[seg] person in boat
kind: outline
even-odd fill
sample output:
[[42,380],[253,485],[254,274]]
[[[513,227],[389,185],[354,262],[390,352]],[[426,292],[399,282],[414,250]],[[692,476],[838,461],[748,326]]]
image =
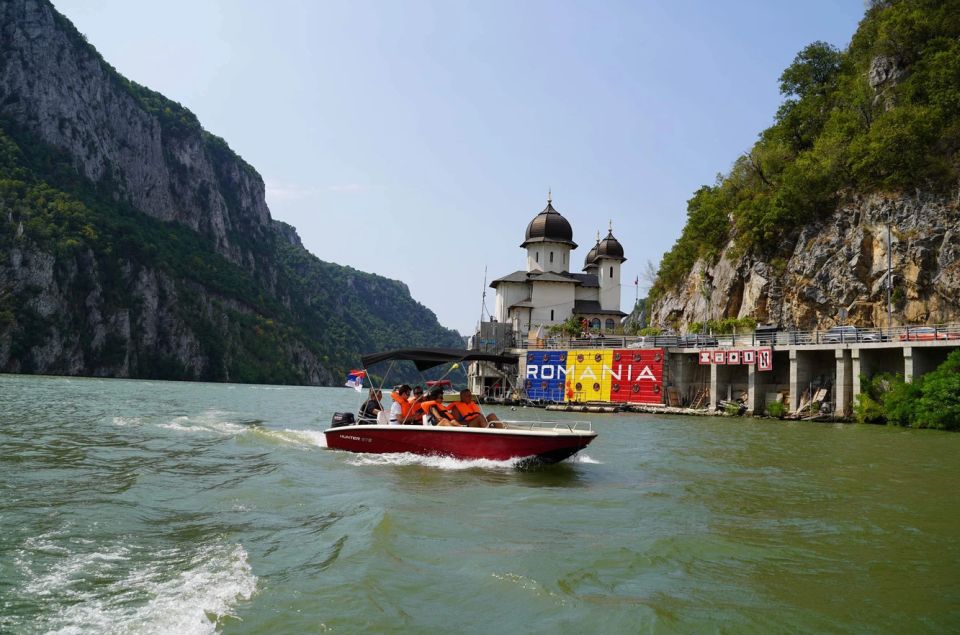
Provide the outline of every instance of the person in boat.
[[421,425],[424,412],[421,405],[424,400],[424,395],[423,388],[418,385],[413,388],[413,393],[409,399],[410,409],[403,423],[406,425]]
[[449,404],[449,411],[461,425],[466,425],[472,427],[483,427],[504,428],[505,426],[496,415],[492,413],[485,415],[482,413],[479,406],[473,398],[471,391],[468,389],[460,390],[459,397],[459,401]]
[[360,419],[369,420],[376,420],[378,413],[383,409],[382,402],[382,392],[379,390],[370,389],[368,398],[362,405],[360,409]]
[[409,385],[404,384],[391,394],[392,403],[389,415],[389,421],[390,425],[400,425],[405,423],[411,411],[411,406],[409,399],[412,390]]
[[440,387],[434,387],[429,392],[426,399],[419,404],[425,416],[425,424],[428,420],[431,425],[460,427],[462,424],[458,423],[447,407],[443,402],[443,389]]

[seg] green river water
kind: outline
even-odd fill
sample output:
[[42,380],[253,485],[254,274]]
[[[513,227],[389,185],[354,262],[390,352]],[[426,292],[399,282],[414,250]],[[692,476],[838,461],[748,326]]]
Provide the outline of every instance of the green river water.
[[[356,409],[358,397],[352,390],[12,376],[0,376],[0,633],[320,633],[324,632],[611,633],[939,633],[960,631],[960,434],[881,427],[638,415],[593,415],[599,437],[583,454],[557,466],[520,472],[511,463],[342,453],[324,448],[323,432],[333,411]],[[503,414],[525,419],[562,418],[564,414],[524,409]]]

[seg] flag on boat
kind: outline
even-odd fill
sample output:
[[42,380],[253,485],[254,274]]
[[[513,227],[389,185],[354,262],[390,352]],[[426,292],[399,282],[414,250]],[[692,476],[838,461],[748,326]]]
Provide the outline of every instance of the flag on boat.
[[365,370],[351,370],[348,374],[345,386],[353,388],[359,392],[363,390],[363,380],[366,374]]

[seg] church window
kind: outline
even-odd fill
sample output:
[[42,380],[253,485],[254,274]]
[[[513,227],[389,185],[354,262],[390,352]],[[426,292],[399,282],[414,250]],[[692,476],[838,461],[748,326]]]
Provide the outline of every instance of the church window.
[[613,277],[613,267],[611,266],[609,270],[609,275],[612,280]]
[[539,252],[535,252],[535,261],[538,262],[539,262]]
[[555,310],[551,309],[550,314],[550,320],[553,321],[554,321],[554,311]]
[[599,329],[601,325],[601,321],[597,318],[593,318],[590,323],[591,328]]
[[551,252],[549,252],[549,262],[552,264],[554,261],[554,254],[551,250]]

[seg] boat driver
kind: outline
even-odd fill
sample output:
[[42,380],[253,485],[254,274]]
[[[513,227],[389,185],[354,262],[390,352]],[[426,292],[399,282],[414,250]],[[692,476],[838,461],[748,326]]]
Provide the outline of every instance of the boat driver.
[[496,415],[492,413],[485,415],[481,413],[479,405],[474,400],[471,392],[468,388],[460,391],[459,396],[459,401],[451,403],[449,407],[449,411],[462,425],[466,425],[471,427],[494,428],[504,428],[505,426],[501,420]]

